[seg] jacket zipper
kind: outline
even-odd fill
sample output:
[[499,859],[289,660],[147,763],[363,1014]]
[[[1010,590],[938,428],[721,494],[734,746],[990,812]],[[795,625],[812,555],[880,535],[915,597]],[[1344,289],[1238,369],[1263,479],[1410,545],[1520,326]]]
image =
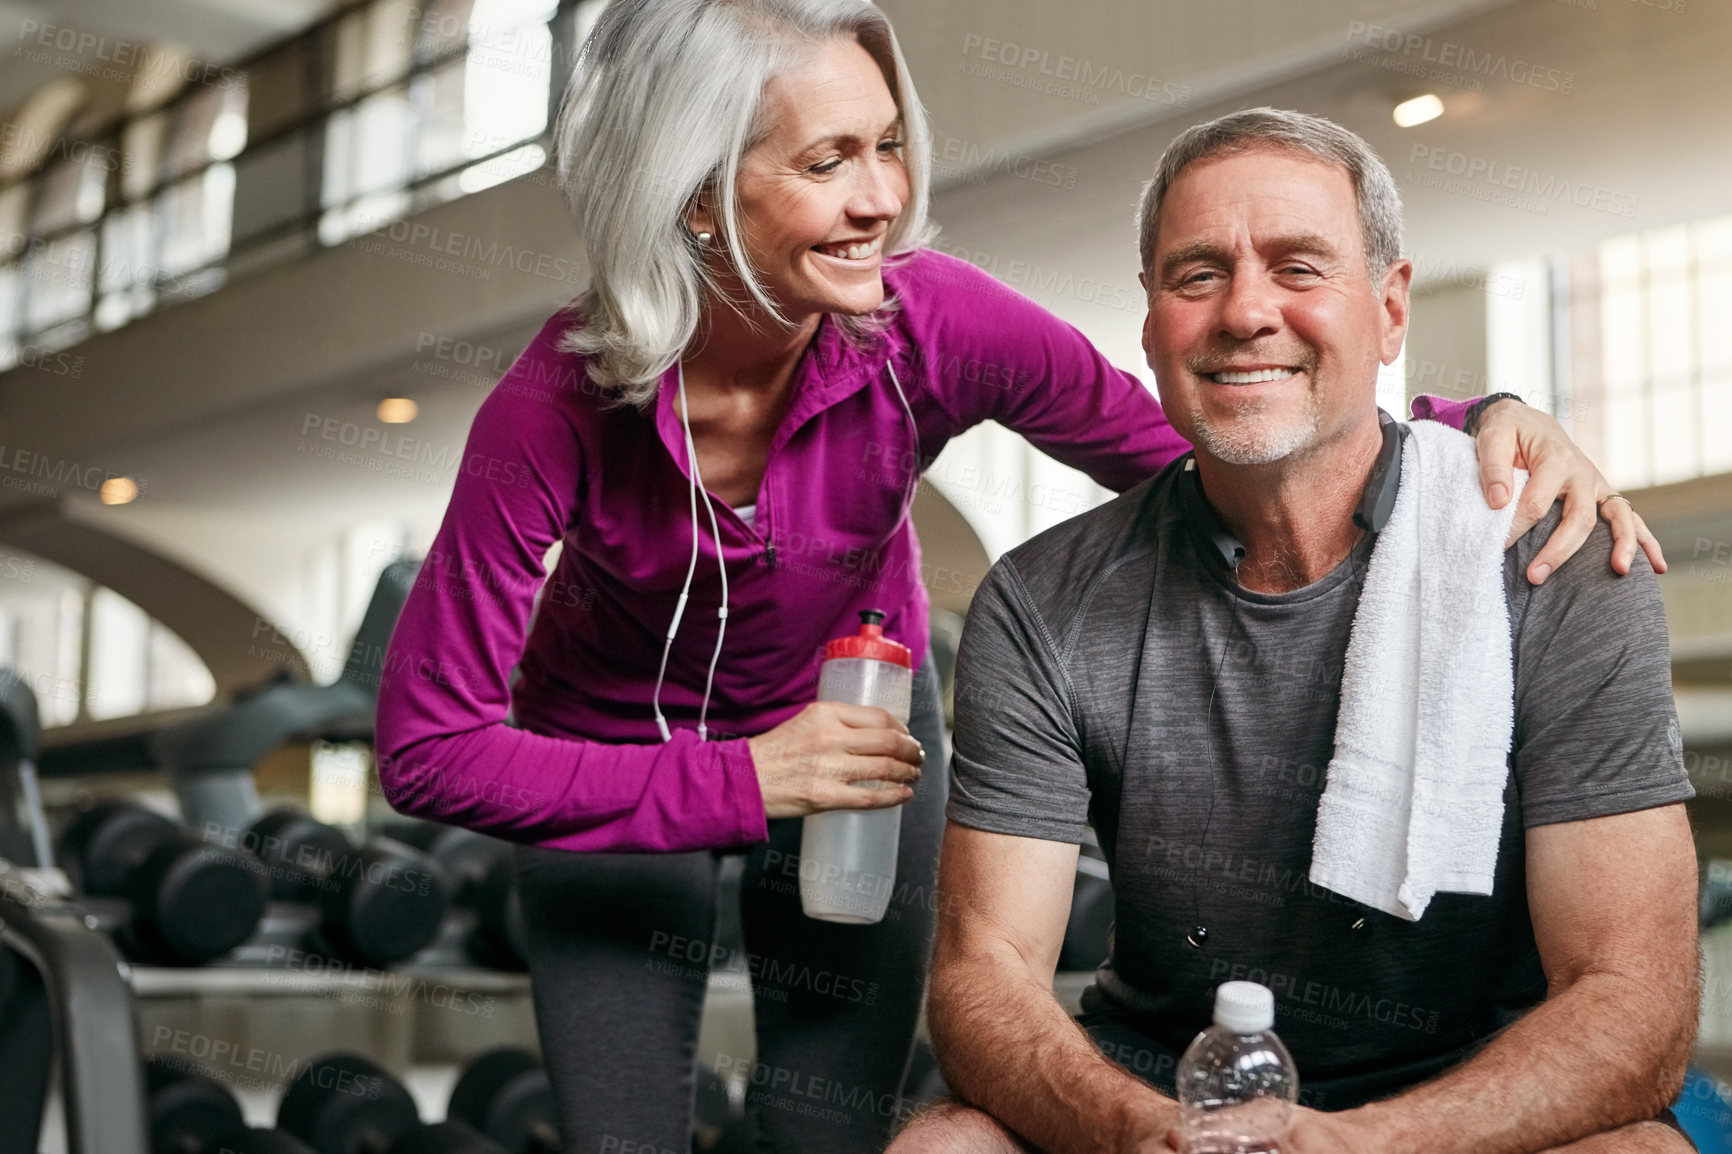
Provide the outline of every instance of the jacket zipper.
[[758,519],[763,528],[761,535],[765,543],[764,555],[766,563],[771,570],[775,570],[777,558],[775,546],[772,537],[769,520],[769,501],[770,489],[768,483],[769,462],[766,458],[765,475],[761,483],[764,499],[759,512],[762,516]]

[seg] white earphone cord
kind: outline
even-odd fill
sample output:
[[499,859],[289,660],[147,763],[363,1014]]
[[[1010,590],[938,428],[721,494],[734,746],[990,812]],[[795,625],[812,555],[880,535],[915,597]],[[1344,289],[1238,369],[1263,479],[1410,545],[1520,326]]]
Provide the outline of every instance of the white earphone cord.
[[[719,534],[719,527],[712,503],[702,481],[688,419],[686,430],[686,440],[694,487],[702,494],[712,529],[712,537],[715,542],[721,583],[722,599],[718,612],[718,634],[707,673],[705,689],[700,710],[698,729],[699,741],[707,740],[707,708],[711,699],[714,677],[723,643],[728,614],[729,587],[725,561]],[[694,509],[694,535],[696,530]]]
[[[696,516],[697,498],[701,492],[716,546],[722,598],[718,613],[718,635],[708,668],[698,723],[699,741],[707,740],[707,710],[712,695],[714,679],[723,645],[729,609],[729,587],[718,522],[710,496],[703,484],[690,425],[682,362],[678,366],[678,396],[689,468],[690,515],[692,524],[692,551],[685,580],[665,640],[652,701],[654,716],[662,741],[671,741],[671,732],[658,703],[673,643],[688,600],[699,553],[699,527]],[[892,365],[889,374],[915,441],[916,465],[909,471],[917,474],[919,446],[918,425]],[[908,488],[905,483],[905,505]]]
[[664,647],[652,700],[652,709],[661,739],[665,742],[671,741],[671,732],[659,705],[659,699],[673,642],[687,603],[695,572],[699,548],[699,527],[696,516],[697,489],[695,454],[686,409],[686,399],[682,364],[679,376],[679,400],[691,473],[689,480],[690,516],[692,527],[692,550],[685,581],[664,641]]

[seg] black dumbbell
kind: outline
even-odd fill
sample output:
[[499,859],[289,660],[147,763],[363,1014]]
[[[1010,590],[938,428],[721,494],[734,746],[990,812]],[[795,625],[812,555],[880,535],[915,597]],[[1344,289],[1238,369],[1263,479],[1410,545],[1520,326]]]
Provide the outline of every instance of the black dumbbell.
[[280,1130],[270,1129],[248,1128],[223,1134],[213,1141],[204,1154],[316,1154],[309,1147],[298,1139]]
[[17,981],[19,964],[17,955],[9,948],[0,943],[0,1021],[6,1020],[8,1007]]
[[513,1154],[551,1154],[561,1149],[556,1108],[550,1081],[542,1063],[526,1050],[506,1046],[483,1053],[467,1067],[454,1088],[448,1107],[448,1117],[471,1126]]
[[316,1154],[504,1154],[500,1146],[456,1119],[433,1127],[421,1124],[415,1103],[404,1086],[383,1069],[357,1054],[334,1054],[311,1063],[290,1086],[279,1107],[278,1127],[311,1146]]
[[68,827],[62,842],[69,871],[84,895],[130,899],[131,921],[116,937],[130,954],[147,960],[197,964],[223,955],[251,937],[263,912],[266,892],[260,863],[248,853],[204,842],[167,817],[132,802],[101,803],[81,815]]
[[397,1138],[421,1126],[416,1104],[404,1086],[381,1068],[359,1055],[339,1053],[311,1062],[289,1086],[279,1106],[277,1126],[312,1147],[316,1154],[385,1154]]
[[462,1121],[449,1120],[442,1123],[421,1127],[402,1136],[389,1147],[388,1154],[505,1154],[503,1148]]
[[469,954],[484,964],[495,968],[521,971],[527,968],[527,933],[514,857],[508,854],[493,862],[482,885],[476,907],[478,925],[468,942]]
[[285,808],[270,812],[256,820],[243,837],[241,845],[255,854],[269,866],[269,894],[273,900],[319,904],[326,889],[327,876],[353,851],[353,843],[346,833],[301,811]]
[[522,911],[511,844],[468,829],[429,822],[417,822],[391,828],[388,835],[427,853],[440,862],[453,882],[452,906],[472,912],[476,924],[465,940],[465,949],[475,961],[495,969],[520,970],[527,968]]
[[322,912],[314,949],[367,966],[381,969],[414,955],[434,940],[447,911],[451,886],[443,868],[430,856],[391,839],[377,838],[357,848],[343,832],[295,810],[279,810],[260,818],[248,831],[243,844],[255,850],[270,869],[273,895],[285,900],[315,902]]
[[151,1154],[204,1154],[215,1138],[244,1127],[244,1118],[235,1096],[222,1084],[200,1071],[161,1057],[153,1057],[146,1062],[146,1078]]
[[490,870],[499,859],[510,856],[511,844],[465,828],[427,821],[416,821],[397,824],[380,830],[383,835],[428,854],[440,862],[452,881],[452,904],[464,908],[473,908],[482,898],[482,890]]

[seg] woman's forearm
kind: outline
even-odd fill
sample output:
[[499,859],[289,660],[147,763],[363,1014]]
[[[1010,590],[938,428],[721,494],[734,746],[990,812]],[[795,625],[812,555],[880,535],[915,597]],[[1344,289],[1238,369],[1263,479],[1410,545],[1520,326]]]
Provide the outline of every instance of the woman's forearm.
[[501,724],[407,740],[406,729],[381,719],[378,736],[378,773],[386,799],[398,812],[465,827],[516,842],[570,850],[644,852],[677,852],[748,845],[768,837],[756,772],[745,741],[700,742],[690,731],[676,731],[672,742],[652,745],[618,744],[537,735]]

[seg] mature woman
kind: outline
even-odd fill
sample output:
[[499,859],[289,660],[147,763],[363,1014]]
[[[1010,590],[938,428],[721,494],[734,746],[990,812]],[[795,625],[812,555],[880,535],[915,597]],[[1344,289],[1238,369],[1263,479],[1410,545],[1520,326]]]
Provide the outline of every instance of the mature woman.
[[[381,777],[396,807],[523,842],[519,860],[539,1028],[571,1151],[688,1148],[698,1017],[711,964],[750,972],[756,996],[758,1128],[775,1149],[805,1154],[876,1149],[887,1137],[914,1034],[934,919],[931,890],[946,793],[944,746],[917,543],[908,515],[919,468],[963,429],[993,418],[1116,491],[1138,484],[1184,450],[1147,388],[1107,363],[1078,332],[967,264],[927,250],[927,130],[906,67],[884,15],[862,0],[613,0],[591,35],[559,121],[560,169],[593,266],[592,289],[549,321],[478,411],[450,508],[395,632],[377,719]],[[801,815],[824,809],[902,804],[897,896],[881,924],[840,926],[803,917],[796,887]],[[909,726],[873,709],[812,704],[823,642],[853,632],[866,608],[882,609],[919,670]],[[1542,509],[1563,485],[1580,508],[1545,559],[1554,564],[1581,542],[1605,482],[1544,417],[1508,403],[1489,410],[1479,438],[1493,477],[1520,450]],[[745,850],[743,959],[716,949],[718,851]],[[1634,554],[1639,525],[1614,502],[1620,567]],[[564,547],[544,589],[543,559],[556,542]],[[849,784],[870,778],[900,783],[884,791]]]

